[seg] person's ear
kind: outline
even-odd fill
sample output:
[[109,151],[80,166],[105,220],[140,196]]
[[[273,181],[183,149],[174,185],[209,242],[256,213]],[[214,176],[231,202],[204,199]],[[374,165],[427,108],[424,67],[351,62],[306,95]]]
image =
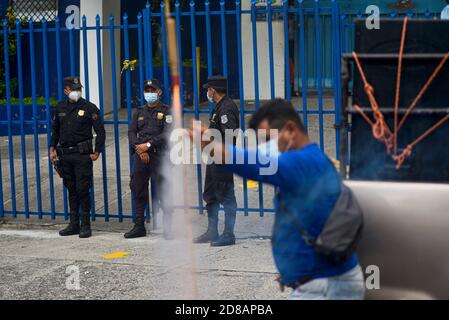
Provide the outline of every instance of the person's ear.
[[285,125],[285,127],[284,127],[286,131],[290,136],[294,134],[296,130],[296,125],[293,120],[288,120]]

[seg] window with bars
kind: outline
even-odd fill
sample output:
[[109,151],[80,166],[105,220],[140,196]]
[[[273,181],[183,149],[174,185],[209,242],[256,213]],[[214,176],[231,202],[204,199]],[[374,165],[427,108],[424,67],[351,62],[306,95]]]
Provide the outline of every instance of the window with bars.
[[12,6],[13,12],[16,17],[21,20],[25,19],[27,20],[31,18],[34,21],[40,21],[44,19],[44,17],[46,21],[55,21],[58,14],[58,0],[12,0]]

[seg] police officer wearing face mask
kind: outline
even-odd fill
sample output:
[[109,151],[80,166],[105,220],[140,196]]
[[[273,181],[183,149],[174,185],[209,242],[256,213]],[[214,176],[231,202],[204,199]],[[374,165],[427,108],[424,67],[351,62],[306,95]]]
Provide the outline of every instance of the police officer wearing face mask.
[[[195,239],[194,243],[209,243],[213,246],[225,246],[235,244],[234,225],[235,227],[237,205],[234,190],[233,172],[223,170],[223,165],[219,164],[207,164],[203,198],[206,203],[206,207],[208,215],[208,228],[206,232]],[[222,136],[223,141],[225,141],[225,130],[230,129],[234,130],[239,128],[239,112],[238,108],[231,98],[226,94],[227,90],[227,79],[221,76],[211,76],[203,87],[207,89],[207,96],[209,101],[214,104],[214,108],[209,128],[219,130]],[[218,236],[218,213],[220,208],[220,204],[223,205],[225,213],[225,227],[222,235]]]
[[132,116],[130,127],[128,132],[129,142],[134,151],[133,160],[133,164],[130,187],[133,193],[135,209],[135,224],[132,230],[125,234],[125,238],[134,238],[146,236],[144,212],[149,200],[149,181],[152,177],[156,183],[156,190],[158,194],[155,199],[161,206],[163,210],[164,230],[164,239],[169,240],[174,239],[171,229],[172,208],[171,205],[172,200],[169,187],[167,187],[168,180],[163,178],[162,169],[162,162],[167,149],[168,138],[167,134],[173,119],[168,106],[161,102],[162,91],[160,83],[157,79],[154,79],[145,81],[144,88],[144,94],[146,105],[135,110]]
[[[53,117],[50,150],[50,160],[54,163],[59,158],[63,182],[69,193],[70,217],[70,224],[58,233],[62,236],[66,236],[79,234],[79,238],[87,238],[91,236],[90,218],[91,204],[90,195],[91,181],[93,174],[93,161],[97,160],[105,144],[105,129],[98,108],[93,104],[81,97],[82,86],[78,77],[65,77],[64,82],[64,92],[67,98],[56,105],[53,111]],[[93,142],[92,127],[96,133],[95,148],[93,148]],[[80,208],[82,213],[80,227]]]

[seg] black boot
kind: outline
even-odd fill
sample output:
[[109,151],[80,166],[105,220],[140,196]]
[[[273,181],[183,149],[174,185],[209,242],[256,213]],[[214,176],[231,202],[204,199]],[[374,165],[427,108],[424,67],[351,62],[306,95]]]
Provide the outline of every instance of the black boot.
[[81,222],[81,226],[79,234],[80,239],[81,238],[88,238],[92,235],[90,223],[90,214],[86,212],[83,212],[82,215]]
[[212,241],[211,244],[212,247],[216,247],[234,245],[235,243],[235,236],[233,232],[225,231],[216,241]]
[[59,230],[59,235],[62,236],[67,236],[79,234],[80,230],[79,214],[76,212],[71,212],[70,215],[70,222],[68,226],[64,229],[60,231]]
[[209,219],[208,222],[208,227],[207,231],[203,234],[197,237],[192,241],[195,243],[209,243],[218,239],[218,218],[217,221]]
[[145,237],[147,233],[146,234],[145,224],[145,220],[143,216],[136,217],[135,223],[134,226],[129,232],[125,233],[124,237],[128,239],[141,237]]

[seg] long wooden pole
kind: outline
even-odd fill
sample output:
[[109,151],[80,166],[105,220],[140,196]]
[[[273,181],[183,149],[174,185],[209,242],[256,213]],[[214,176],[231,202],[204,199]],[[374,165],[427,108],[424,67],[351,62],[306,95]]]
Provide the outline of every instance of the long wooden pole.
[[[170,16],[170,4],[169,0],[165,0],[165,10],[167,37],[167,41],[172,82],[173,82],[173,93],[172,112],[174,119],[174,129],[179,129],[183,128],[182,117],[181,94],[180,89],[179,66],[180,66],[178,53],[177,42],[176,24],[175,19]],[[192,287],[193,299],[197,299],[198,293],[196,275],[196,268],[195,257],[192,243],[193,239],[192,222],[192,213],[189,209],[186,166],[182,164],[183,191],[184,199],[184,210],[187,216],[187,238],[190,256],[190,265],[192,281]],[[190,150],[183,150],[183,152],[190,152]]]

